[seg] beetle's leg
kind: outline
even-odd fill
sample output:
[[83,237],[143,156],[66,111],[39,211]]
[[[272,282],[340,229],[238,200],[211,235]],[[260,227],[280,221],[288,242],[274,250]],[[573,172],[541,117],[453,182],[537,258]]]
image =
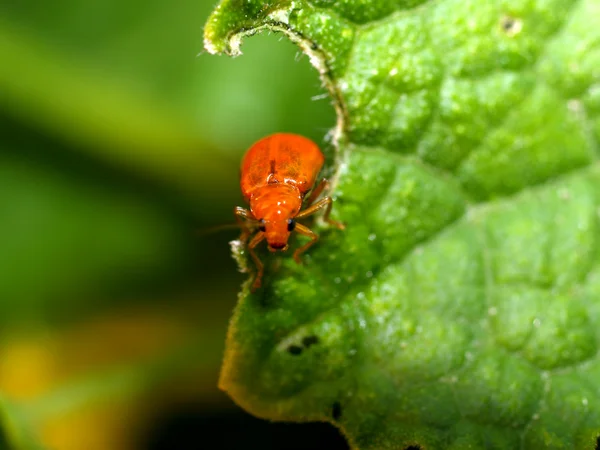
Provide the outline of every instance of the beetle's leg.
[[[247,247],[250,255],[256,265],[257,273],[251,289],[253,292],[260,287],[264,271],[264,265],[255,253],[254,248],[265,239],[264,233],[259,232],[252,238]],[[252,231],[248,226],[247,221],[251,220],[254,221],[256,220],[251,211],[237,206],[234,210],[234,214],[237,222],[242,229],[242,233],[240,236],[239,240],[245,243],[248,239]]]
[[293,255],[294,260],[299,264],[301,263],[300,255],[306,251],[310,247],[319,239],[319,236],[307,227],[296,222],[295,230],[302,235],[309,237],[311,240],[302,246],[296,249]]
[[323,178],[317,186],[317,187],[313,189],[311,193],[306,202],[306,204],[310,206],[318,197],[323,191],[324,189],[328,189],[329,187],[329,183],[327,179]]
[[313,214],[326,207],[326,210],[323,219],[329,224],[333,225],[342,230],[345,228],[345,225],[339,222],[333,220],[329,218],[332,206],[333,201],[328,195],[311,206],[301,212],[295,216],[295,219],[299,219]]
[[247,220],[255,220],[255,218],[251,211],[237,206],[234,210],[235,219],[242,230],[239,240],[245,243],[249,237],[251,233],[250,229],[247,225]]
[[265,234],[259,231],[252,239],[248,245],[248,250],[256,266],[257,270],[256,276],[252,286],[252,293],[261,286],[261,281],[263,276],[264,270],[264,265],[255,253],[254,248],[261,242],[265,239]]

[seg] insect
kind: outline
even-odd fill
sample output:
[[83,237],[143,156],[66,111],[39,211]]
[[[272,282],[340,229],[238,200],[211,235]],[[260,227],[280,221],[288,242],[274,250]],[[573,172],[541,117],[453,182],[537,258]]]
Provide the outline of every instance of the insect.
[[[318,240],[319,236],[308,228],[296,221],[325,209],[324,220],[340,229],[345,229],[344,225],[329,218],[332,206],[332,198],[326,196],[315,202],[324,189],[329,187],[328,182],[324,177],[315,188],[316,179],[324,163],[324,156],[316,144],[309,139],[299,135],[286,133],[276,133],[263,138],[252,145],[243,158],[241,166],[241,189],[245,200],[249,203],[250,209],[236,207],[234,211],[237,222],[243,229],[239,240],[247,244],[248,251],[256,266],[257,272],[252,287],[252,292],[260,287],[264,271],[264,265],[255,253],[255,248],[265,239],[270,251],[287,251],[290,232],[295,231],[310,238],[310,241],[294,250],[293,259],[300,264],[300,256]],[[310,194],[305,203],[304,198],[310,190]],[[303,202],[307,208],[302,210]]]

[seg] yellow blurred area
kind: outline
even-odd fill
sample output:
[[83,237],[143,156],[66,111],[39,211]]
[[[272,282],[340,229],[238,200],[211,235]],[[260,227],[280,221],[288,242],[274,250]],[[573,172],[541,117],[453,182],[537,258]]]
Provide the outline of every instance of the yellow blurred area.
[[47,447],[65,450],[79,450],[83,449],[92,450],[128,450],[134,447],[135,443],[130,442],[133,429],[137,428],[146,419],[145,414],[147,408],[141,401],[137,402],[130,398],[128,401],[116,402],[109,405],[97,405],[50,420],[42,426],[41,435],[41,440]]
[[137,310],[120,311],[116,314],[102,317],[92,317],[83,322],[75,324],[68,328],[56,329],[34,329],[25,333],[21,332],[5,337],[0,346],[0,389],[13,399],[26,400],[44,394],[53,387],[73,377],[114,364],[156,356],[167,349],[182,342],[196,327],[189,317],[183,317],[179,311],[151,310],[141,308]]
[[[151,418],[152,412],[170,404],[198,399],[209,403],[218,401],[216,382],[221,353],[211,350],[219,340],[224,340],[225,315],[212,314],[209,320],[197,316],[192,307],[182,308],[180,303],[178,308],[167,309],[163,306],[154,308],[142,307],[123,309],[115,313],[96,316],[70,326],[57,329],[34,328],[26,332],[20,331],[4,337],[0,347],[0,390],[6,398],[32,412],[30,424],[44,445],[51,449],[72,450],[134,449],[136,444],[131,437],[136,435],[135,430]],[[151,372],[153,362],[169,358],[174,349],[186,348],[191,343],[197,344],[196,361],[190,360],[179,365],[175,364],[165,380],[149,380],[148,387],[135,381],[144,379],[145,374],[131,374],[128,367],[149,364]],[[118,381],[95,387],[85,389],[86,379],[108,372],[105,378],[112,379],[111,371],[115,372]],[[84,385],[71,391],[68,385]],[[119,372],[123,372],[123,382],[118,382]]]

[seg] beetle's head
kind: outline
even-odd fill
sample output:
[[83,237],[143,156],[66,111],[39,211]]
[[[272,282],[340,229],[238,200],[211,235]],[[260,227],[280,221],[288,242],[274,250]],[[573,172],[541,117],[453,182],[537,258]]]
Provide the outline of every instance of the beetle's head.
[[295,222],[293,218],[270,220],[264,219],[259,220],[259,230],[264,233],[267,241],[269,250],[274,252],[278,250],[285,251],[288,249],[288,243],[289,237],[295,226]]
[[298,213],[301,207],[302,199],[297,189],[292,186],[281,183],[268,185],[262,188],[255,193],[251,200],[251,208],[253,215],[257,218],[259,230],[264,234],[268,244],[269,250],[274,251],[280,250],[283,251],[287,250],[290,233],[294,230],[295,226],[294,218]]

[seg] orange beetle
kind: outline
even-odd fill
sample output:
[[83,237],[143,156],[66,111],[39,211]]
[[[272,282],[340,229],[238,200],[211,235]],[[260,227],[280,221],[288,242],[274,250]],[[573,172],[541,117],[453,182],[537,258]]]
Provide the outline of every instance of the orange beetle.
[[[326,207],[324,220],[340,229],[344,229],[344,225],[329,218],[333,200],[328,195],[314,203],[317,198],[329,184],[325,178],[313,189],[317,177],[324,163],[324,156],[316,144],[310,140],[299,135],[284,133],[277,133],[266,137],[253,144],[244,157],[241,166],[241,190],[250,207],[250,211],[237,206],[234,211],[237,221],[242,227],[240,241],[246,242],[257,227],[258,231],[246,246],[257,267],[257,273],[253,285],[253,291],[260,287],[265,267],[254,251],[258,244],[266,239],[270,251],[287,250],[289,236],[293,230],[310,238],[309,242],[296,249],[293,256],[297,263],[301,262],[300,255],[318,240],[318,235],[305,226],[295,222]],[[312,188],[312,191],[306,202],[307,208],[301,211],[304,197]]]

